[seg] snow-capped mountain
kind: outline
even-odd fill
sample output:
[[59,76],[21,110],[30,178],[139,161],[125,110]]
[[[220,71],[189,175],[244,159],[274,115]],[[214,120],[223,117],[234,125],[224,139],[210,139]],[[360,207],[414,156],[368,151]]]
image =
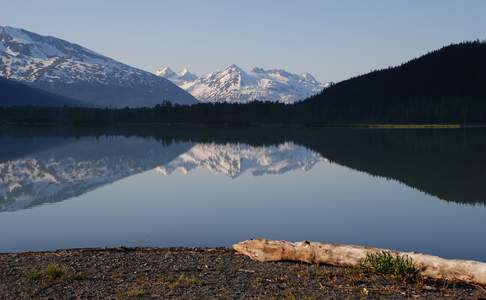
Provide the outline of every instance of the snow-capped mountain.
[[187,91],[199,100],[203,102],[216,102],[247,103],[254,100],[288,103],[293,103],[304,99],[318,93],[328,85],[318,82],[310,73],[305,73],[301,75],[290,73],[284,70],[272,69],[274,70],[265,70],[261,68],[254,68],[248,72],[235,65],[232,65],[221,71],[217,71],[201,77],[197,77],[186,69],[179,73],[176,73],[167,67],[163,68],[156,72],[157,75],[168,79]]
[[254,176],[282,174],[294,170],[301,170],[308,171],[317,163],[324,160],[319,154],[308,149],[290,142],[274,146],[256,147],[245,144],[198,144],[194,146],[188,151],[166,164],[157,168],[157,171],[164,175],[169,175],[176,171],[186,174],[190,171],[199,168],[203,168],[215,173],[222,173],[232,178],[236,178],[242,174],[247,173]]
[[0,138],[0,142],[8,142],[11,146],[19,145],[15,151],[29,147],[33,149],[39,148],[38,152],[0,160],[0,211],[11,211],[27,208],[46,203],[54,203],[78,196],[105,185],[156,167],[169,162],[191,148],[191,143],[174,143],[167,145],[153,139],[116,137],[83,137],[82,139],[58,137],[22,138],[23,139]]
[[175,103],[186,104],[196,103],[194,97],[167,80],[148,72],[129,66],[80,46],[51,36],[43,36],[21,29],[4,26],[0,26],[0,75],[9,79],[17,80],[48,91],[100,106],[125,107],[152,106],[168,100]]
[[178,85],[187,82],[193,81],[197,79],[199,78],[194,74],[190,72],[187,68],[184,69],[178,73],[174,72],[173,70],[168,67],[166,67],[157,71],[156,74],[157,75],[164,78],[168,79]]

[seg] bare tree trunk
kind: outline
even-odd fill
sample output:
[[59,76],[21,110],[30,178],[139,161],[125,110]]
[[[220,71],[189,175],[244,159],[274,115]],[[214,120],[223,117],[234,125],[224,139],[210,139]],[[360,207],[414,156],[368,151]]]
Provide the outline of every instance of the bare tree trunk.
[[339,244],[327,244],[311,242],[306,241],[293,243],[285,241],[276,241],[264,239],[258,239],[254,240],[249,240],[233,245],[234,250],[251,258],[258,261],[295,261],[318,264],[325,264],[337,266],[358,266],[368,253],[376,253],[384,251],[388,251],[391,253],[409,257],[421,271],[421,275],[429,278],[480,284],[486,286],[486,263],[474,261],[446,259],[435,256],[428,255],[412,252],[400,252],[384,249],[366,247],[362,246]]

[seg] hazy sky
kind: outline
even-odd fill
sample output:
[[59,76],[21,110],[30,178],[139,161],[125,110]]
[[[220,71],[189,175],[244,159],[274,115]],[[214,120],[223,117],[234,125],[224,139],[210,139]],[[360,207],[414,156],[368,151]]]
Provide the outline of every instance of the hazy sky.
[[409,0],[405,1],[323,0],[247,0],[243,1],[219,0],[78,0],[0,0],[0,24],[23,28],[45,35],[53,35],[81,45],[134,66],[153,72],[160,66],[170,66],[176,70],[187,67],[198,75],[223,68],[233,63],[248,69],[254,66],[269,68],[282,68],[299,73],[307,71],[323,81],[336,81],[374,69],[398,64],[428,51],[450,43],[486,37],[486,1],[480,0]]

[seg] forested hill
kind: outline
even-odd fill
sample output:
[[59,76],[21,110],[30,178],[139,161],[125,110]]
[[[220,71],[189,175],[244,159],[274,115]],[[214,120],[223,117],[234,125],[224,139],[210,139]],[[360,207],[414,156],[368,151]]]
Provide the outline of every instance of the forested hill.
[[70,99],[66,97],[54,94],[38,89],[26,85],[15,81],[0,77],[0,106],[47,106],[51,107],[62,106],[86,106],[82,102]]
[[376,71],[340,82],[309,99],[300,105],[315,119],[324,121],[367,122],[484,122],[486,118],[486,42],[467,42],[444,47],[396,67]]

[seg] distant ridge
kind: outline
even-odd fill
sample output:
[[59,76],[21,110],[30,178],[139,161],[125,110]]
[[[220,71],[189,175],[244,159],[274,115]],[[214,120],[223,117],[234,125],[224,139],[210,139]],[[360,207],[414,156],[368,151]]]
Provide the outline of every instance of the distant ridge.
[[44,106],[48,107],[65,106],[87,106],[87,104],[80,101],[78,101],[62,96],[54,94],[28,86],[27,85],[0,77],[0,106]]
[[261,68],[256,67],[249,71],[244,70],[238,66],[233,64],[223,70],[215,72],[199,77],[185,69],[178,73],[167,67],[162,68],[156,72],[157,75],[166,78],[170,80],[196,97],[199,101],[209,103],[248,103],[256,100],[291,104],[295,102],[300,101],[321,91],[330,84],[319,83],[310,73],[304,73],[300,75],[292,73],[279,69],[266,70]]

